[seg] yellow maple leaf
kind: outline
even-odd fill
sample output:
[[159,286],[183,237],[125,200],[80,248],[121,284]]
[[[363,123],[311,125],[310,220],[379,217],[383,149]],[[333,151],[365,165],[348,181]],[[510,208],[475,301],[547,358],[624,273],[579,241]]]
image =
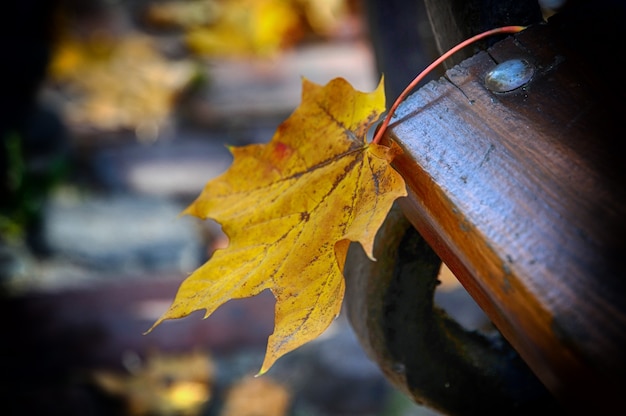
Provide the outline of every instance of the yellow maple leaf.
[[221,305],[231,299],[253,296],[268,288],[276,298],[274,333],[269,337],[266,356],[259,374],[266,372],[279,357],[320,335],[339,313],[344,293],[343,266],[350,241],[359,241],[371,259],[375,235],[395,199],[406,194],[403,178],[389,165],[399,149],[366,142],[367,131],[385,109],[383,83],[372,93],[357,92],[345,79],[336,78],[323,87],[303,79],[302,103],[287,120],[282,123],[268,144],[231,148],[234,158],[232,166],[222,175],[208,182],[200,196],[183,212],[203,218],[212,218],[221,224],[230,241],[226,249],[216,251],[211,259],[192,274],[182,283],[172,305],[156,323],[185,316],[196,310],[206,309],[205,318]]

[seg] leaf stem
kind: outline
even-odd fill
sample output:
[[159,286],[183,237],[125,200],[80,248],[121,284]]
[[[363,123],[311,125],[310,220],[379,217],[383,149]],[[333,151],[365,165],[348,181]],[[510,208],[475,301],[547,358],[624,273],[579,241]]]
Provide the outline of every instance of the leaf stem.
[[486,31],[467,39],[458,44],[443,54],[433,62],[420,73],[416,77],[405,89],[396,100],[392,106],[380,127],[373,138],[372,143],[377,144],[379,143],[387,128],[395,111],[400,104],[423,78],[427,76],[432,70],[454,54],[465,47],[482,39],[497,34],[518,33],[526,28],[523,26],[505,26]]

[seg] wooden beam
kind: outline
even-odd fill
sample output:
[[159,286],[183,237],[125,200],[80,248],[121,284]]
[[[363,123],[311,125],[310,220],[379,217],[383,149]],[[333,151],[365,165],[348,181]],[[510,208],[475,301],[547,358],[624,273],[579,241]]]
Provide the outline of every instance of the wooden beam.
[[[576,410],[624,407],[626,400],[622,392],[626,386],[626,274],[621,260],[626,252],[626,199],[623,139],[626,135],[626,105],[619,89],[599,94],[605,76],[568,45],[559,22],[549,25],[537,25],[503,41],[449,70],[444,78],[425,85],[399,108],[396,119],[385,140],[397,142],[405,152],[394,163],[406,179],[410,196],[400,203],[406,215],[548,388],[567,405]],[[485,75],[498,64],[512,58],[526,59],[534,68],[534,76],[528,84],[510,93],[496,93],[485,87]]]

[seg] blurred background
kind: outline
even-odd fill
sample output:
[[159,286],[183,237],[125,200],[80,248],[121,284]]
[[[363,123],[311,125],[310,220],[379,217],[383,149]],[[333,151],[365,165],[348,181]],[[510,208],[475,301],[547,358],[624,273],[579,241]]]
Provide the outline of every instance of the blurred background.
[[[342,76],[360,91],[373,91],[379,79],[365,5],[355,0],[56,0],[11,0],[2,4],[0,90],[0,325],[0,414],[9,415],[428,415],[435,413],[415,405],[392,388],[362,351],[343,315],[317,340],[282,358],[264,377],[251,377],[259,370],[273,323],[274,300],[270,293],[227,303],[206,321],[200,312],[182,320],[165,322],[148,335],[142,335],[169,306],[181,281],[227,242],[217,224],[177,215],[197,196],[206,182],[227,168],[232,160],[226,146],[269,141],[278,125],[299,105],[301,76],[320,84]],[[413,75],[422,69],[414,61],[407,70]]]

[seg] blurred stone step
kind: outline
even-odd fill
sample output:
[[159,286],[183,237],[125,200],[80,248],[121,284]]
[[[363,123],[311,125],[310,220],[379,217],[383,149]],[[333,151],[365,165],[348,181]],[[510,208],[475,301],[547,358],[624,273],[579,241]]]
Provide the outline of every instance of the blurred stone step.
[[185,206],[160,198],[125,194],[97,195],[84,195],[67,193],[58,195],[50,201],[44,212],[44,238],[56,258],[66,259],[93,272],[105,272],[110,275],[118,273],[123,275],[162,272],[188,273],[197,267],[206,255],[206,248],[199,231],[198,221],[189,217],[178,217]]
[[200,193],[207,181],[225,171],[232,161],[232,157],[226,146],[230,141],[227,136],[204,135],[190,138],[187,133],[176,133],[179,137],[165,138],[151,144],[143,144],[133,140],[121,145],[96,150],[90,160],[97,181],[110,190],[163,197],[185,198],[189,201]]
[[357,90],[368,91],[374,90],[378,82],[370,44],[356,40],[326,44],[315,44],[305,45],[285,52],[271,59],[250,59],[216,60],[208,63],[207,72],[210,81],[208,86],[198,98],[194,107],[190,107],[187,115],[200,125],[222,124],[230,119],[256,119],[261,120],[290,114],[300,104],[302,77],[322,85],[337,77],[345,77]]

